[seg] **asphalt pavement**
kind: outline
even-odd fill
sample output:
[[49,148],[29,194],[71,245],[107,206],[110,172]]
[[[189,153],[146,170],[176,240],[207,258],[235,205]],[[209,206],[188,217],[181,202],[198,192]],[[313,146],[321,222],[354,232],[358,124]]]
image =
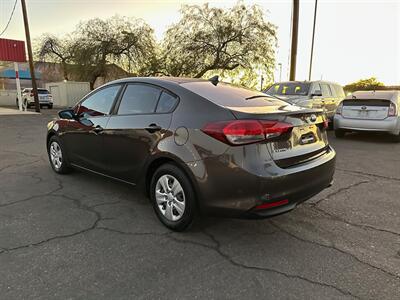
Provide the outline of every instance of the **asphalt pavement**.
[[337,166],[334,184],[290,213],[266,220],[243,220],[204,218],[185,233],[174,233],[162,226],[142,192],[130,186],[94,175],[78,171],[65,175],[56,175],[49,166],[45,144],[46,124],[56,111],[43,109],[42,114],[6,116],[0,116],[0,299],[7,299],[276,299],[400,299],[400,144],[392,143],[389,137],[376,134],[353,134],[339,140],[329,133],[330,142],[337,151]]

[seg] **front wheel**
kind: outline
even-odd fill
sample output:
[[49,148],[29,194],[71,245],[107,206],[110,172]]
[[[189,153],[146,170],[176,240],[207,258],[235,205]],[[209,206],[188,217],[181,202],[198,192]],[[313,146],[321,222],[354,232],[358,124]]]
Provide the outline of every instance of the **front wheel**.
[[194,219],[196,208],[196,203],[194,190],[190,181],[185,173],[178,167],[172,164],[164,164],[156,170],[152,178],[150,186],[150,197],[156,214],[160,221],[167,227],[175,231],[183,231],[191,225]]
[[54,171],[59,174],[65,174],[69,172],[70,172],[71,168],[66,156],[66,154],[62,145],[59,138],[56,136],[52,136],[49,141],[48,146],[48,154],[51,166]]

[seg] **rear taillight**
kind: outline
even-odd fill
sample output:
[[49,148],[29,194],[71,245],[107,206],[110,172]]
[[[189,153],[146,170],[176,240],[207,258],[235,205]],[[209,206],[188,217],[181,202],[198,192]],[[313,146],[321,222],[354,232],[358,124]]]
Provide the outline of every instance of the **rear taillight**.
[[203,132],[222,142],[232,145],[240,145],[258,142],[278,137],[292,130],[293,126],[287,123],[275,121],[257,120],[235,120],[233,121],[227,121],[208,123],[202,130]]
[[397,112],[396,111],[396,105],[392,102],[391,102],[389,107],[388,114],[389,117],[394,116],[396,116]]
[[343,114],[342,113],[343,106],[343,102],[341,102],[338,106],[336,110],[336,114],[339,115]]

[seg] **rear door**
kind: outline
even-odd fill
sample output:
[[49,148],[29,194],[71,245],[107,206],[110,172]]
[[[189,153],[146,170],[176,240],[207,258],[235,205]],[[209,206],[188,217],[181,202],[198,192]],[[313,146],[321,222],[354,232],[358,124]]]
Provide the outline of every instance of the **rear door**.
[[111,116],[104,133],[104,142],[109,175],[128,182],[135,183],[144,175],[141,172],[149,156],[155,149],[159,142],[167,132],[172,119],[172,111],[177,103],[178,98],[159,87],[149,84],[133,83],[127,85],[113,115]]
[[359,119],[372,120],[380,120],[385,119],[388,115],[389,108],[391,101],[382,99],[349,99],[343,101],[342,116],[345,118]]

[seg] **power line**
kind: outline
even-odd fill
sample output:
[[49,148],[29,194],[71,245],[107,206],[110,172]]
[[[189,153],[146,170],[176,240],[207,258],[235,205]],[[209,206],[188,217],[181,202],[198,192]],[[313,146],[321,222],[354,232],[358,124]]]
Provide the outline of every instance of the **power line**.
[[17,1],[18,0],[15,0],[13,8],[11,14],[7,23],[3,31],[1,31],[0,36],[2,36],[5,32],[7,30],[12,18],[16,7]]

